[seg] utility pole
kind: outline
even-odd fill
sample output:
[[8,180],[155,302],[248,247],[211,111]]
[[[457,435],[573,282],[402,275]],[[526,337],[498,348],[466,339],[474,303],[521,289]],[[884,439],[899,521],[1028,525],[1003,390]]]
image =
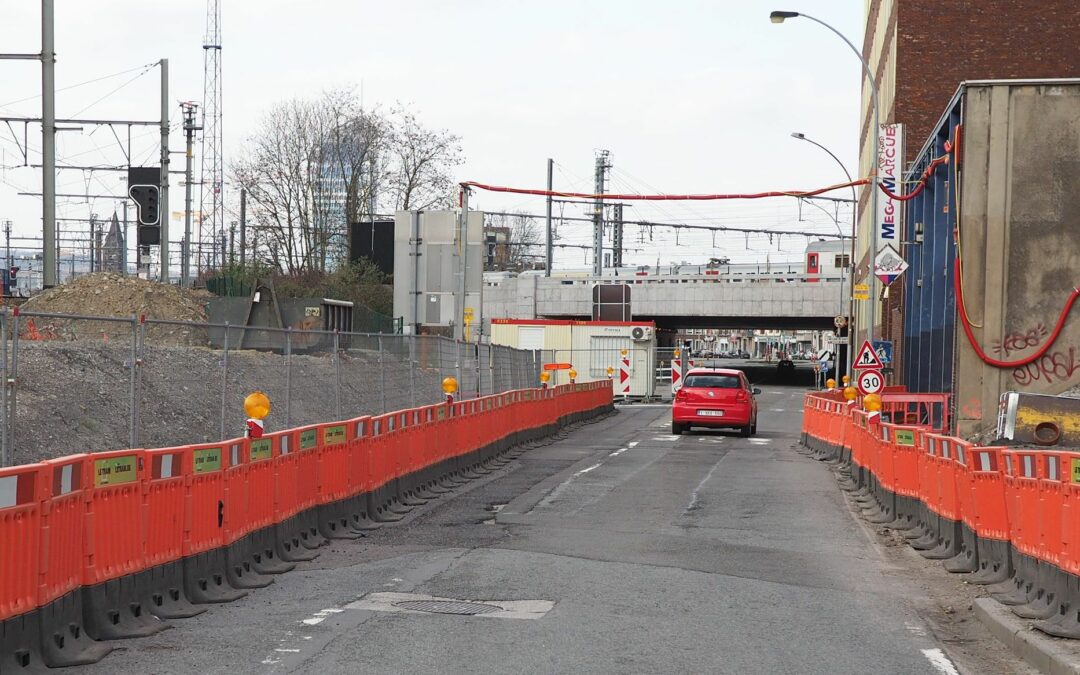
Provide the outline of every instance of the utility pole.
[[461,212],[458,236],[459,275],[460,275],[458,302],[456,309],[456,318],[457,324],[456,337],[464,341],[466,337],[465,317],[466,311],[467,279],[468,216],[469,202],[469,191],[468,187],[462,187]]
[[548,158],[547,163],[547,189],[548,193],[546,201],[545,255],[545,276],[550,277],[552,272],[553,262],[553,243],[552,214],[553,198],[551,193],[553,189],[553,159]]
[[0,60],[36,60],[42,63],[42,165],[42,275],[43,287],[47,289],[56,285],[59,276],[56,246],[56,194],[55,137],[56,133],[55,98],[54,0],[41,0],[41,51],[37,53],[0,53]]
[[246,263],[246,188],[241,188],[240,199],[240,219],[239,223],[240,241],[240,267],[245,269]]
[[54,0],[42,0],[42,49],[41,53],[42,69],[42,126],[43,244],[43,287],[47,289],[57,284],[56,237],[55,139],[56,133],[55,110],[55,59],[54,36]]
[[159,278],[162,283],[168,283],[170,277],[169,270],[170,263],[169,250],[169,226],[171,218],[168,195],[170,178],[169,173],[169,97],[168,93],[169,77],[169,60],[165,58],[160,60],[161,75],[160,128],[160,185],[159,208],[160,244],[160,271]]
[[[129,241],[128,222],[128,200],[123,200],[122,204],[123,212],[123,224],[121,242],[121,275],[126,277],[128,260],[127,256],[128,250],[127,246]],[[137,258],[137,250],[136,255]]]
[[622,266],[623,262],[623,204],[619,203],[614,205],[613,210],[613,238],[612,245],[613,249],[612,258],[612,266],[618,268]]
[[185,226],[182,244],[181,275],[180,284],[182,287],[191,285],[190,266],[192,220],[193,152],[195,132],[201,130],[202,126],[196,123],[197,104],[190,102],[181,103],[186,144],[185,182]]
[[595,174],[595,186],[594,191],[597,196],[594,201],[593,225],[594,229],[593,236],[593,276],[599,278],[603,273],[603,227],[604,203],[601,197],[605,192],[607,173],[611,167],[610,160],[610,154],[608,150],[601,150],[596,153]]
[[89,232],[90,232],[88,245],[89,253],[89,271],[92,275],[96,269],[97,252],[96,239],[96,214],[91,214],[89,221]]
[[203,39],[204,61],[204,91],[202,112],[203,126],[201,161],[200,231],[199,236],[200,246],[199,269],[216,266],[217,258],[218,238],[224,235],[222,156],[222,80],[221,59],[222,45],[220,0],[207,0],[206,32]]

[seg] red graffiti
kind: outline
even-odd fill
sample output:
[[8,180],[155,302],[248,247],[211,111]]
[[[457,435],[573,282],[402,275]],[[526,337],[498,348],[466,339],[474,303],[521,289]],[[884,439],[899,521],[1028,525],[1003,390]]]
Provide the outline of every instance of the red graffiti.
[[994,343],[993,347],[994,353],[1003,354],[1007,357],[1016,352],[1039,346],[1048,333],[1046,328],[1041,322],[1038,325],[1025,332],[1014,332],[1005,336],[999,341]]
[[1071,379],[1080,368],[1080,364],[1077,360],[1076,347],[1071,347],[1066,351],[1058,351],[1046,354],[1030,364],[1014,369],[1012,375],[1015,382],[1021,386],[1026,386],[1036,382],[1042,382],[1046,384],[1052,384],[1056,382],[1065,382]]

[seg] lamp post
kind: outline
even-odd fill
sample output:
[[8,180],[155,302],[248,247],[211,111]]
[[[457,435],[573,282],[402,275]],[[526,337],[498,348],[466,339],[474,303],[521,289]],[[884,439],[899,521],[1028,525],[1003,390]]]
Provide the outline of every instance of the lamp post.
[[[870,201],[871,223],[870,241],[868,243],[868,255],[871,267],[876,254],[877,228],[878,188],[876,176],[876,164],[877,142],[880,129],[878,87],[869,65],[852,42],[836,29],[827,23],[809,15],[791,11],[772,11],[769,19],[774,23],[783,23],[786,19],[801,17],[822,25],[843,40],[857,57],[862,65],[871,88],[873,111],[873,128],[872,139],[873,147],[872,176]],[[871,268],[869,282],[870,294],[867,315],[868,320],[867,331],[867,339],[873,341],[876,309],[878,300],[877,279]]]
[[[854,283],[854,263],[856,255],[855,242],[857,231],[857,194],[854,185],[851,185],[852,197],[852,215],[851,246],[849,264],[849,293],[853,295]],[[826,152],[840,167],[844,173],[849,183],[853,182],[850,174],[843,162],[831,151],[823,145],[807,137],[802,132],[792,132],[791,136],[796,139],[808,142]],[[853,333],[854,309],[854,300],[849,298],[848,303],[849,309],[848,313],[849,319],[849,336]],[[854,356],[854,351],[849,343],[848,350],[848,372],[850,372],[850,363]],[[841,296],[843,296],[843,290],[841,281]],[[843,308],[843,299],[841,299],[841,308]],[[837,367],[838,374],[842,374]]]

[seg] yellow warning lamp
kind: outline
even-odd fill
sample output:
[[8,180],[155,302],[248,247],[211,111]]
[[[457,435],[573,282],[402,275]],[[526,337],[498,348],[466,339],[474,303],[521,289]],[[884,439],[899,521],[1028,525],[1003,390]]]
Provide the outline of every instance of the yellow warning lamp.
[[842,376],[842,382],[846,388],[850,383],[850,376],[846,374]]
[[621,352],[621,356],[626,357],[628,354],[628,350],[624,349],[622,349]]
[[453,376],[449,376],[444,378],[441,384],[443,392],[446,394],[447,403],[452,404],[454,400],[453,395],[458,391],[458,382]]
[[541,385],[542,383],[542,388],[547,388],[549,382],[551,377],[549,371],[543,371],[540,375]]
[[575,369],[570,369],[568,372],[569,379],[571,384],[574,384],[578,373]]
[[881,410],[882,404],[881,396],[875,392],[864,396],[863,401],[863,407],[870,412],[877,412]]
[[614,374],[614,368],[610,366],[608,366],[606,370],[606,371],[608,378],[613,378]]
[[[681,350],[677,349],[675,349],[673,353],[673,357],[677,359],[681,357]],[[625,351],[624,354],[625,356]]]
[[836,388],[836,380],[831,378],[826,381],[826,386],[828,390],[832,390]]
[[267,417],[271,409],[271,404],[269,399],[263,392],[257,391],[248,395],[244,400],[244,410],[248,418],[261,420]]
[[850,386],[846,386],[843,391],[843,396],[845,400],[849,401],[853,401],[858,397],[858,392],[856,388]]

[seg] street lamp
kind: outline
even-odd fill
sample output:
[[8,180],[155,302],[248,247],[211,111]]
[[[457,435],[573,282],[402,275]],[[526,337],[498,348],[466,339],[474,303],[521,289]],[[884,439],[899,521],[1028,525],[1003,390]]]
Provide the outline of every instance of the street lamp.
[[[876,157],[878,135],[880,131],[878,86],[869,65],[852,42],[836,29],[827,23],[809,15],[790,11],[772,11],[769,19],[774,23],[783,23],[786,19],[800,17],[810,20],[823,26],[842,39],[857,57],[862,65],[871,88],[873,111],[873,153]],[[875,159],[871,170],[872,176],[870,202],[871,223],[872,223],[868,248],[871,267],[876,254],[878,191]],[[868,322],[867,331],[867,339],[873,341],[877,296],[877,277],[870,271],[870,300],[867,313]]]
[[[857,231],[857,197],[855,186],[851,184],[852,198],[852,234],[849,264],[850,272],[850,291],[853,295],[854,281],[854,263],[856,255],[855,246],[855,238]],[[831,151],[823,145],[807,137],[802,132],[792,132],[791,136],[796,139],[808,142],[826,152],[841,168],[847,178],[849,183],[853,182],[850,174],[843,162]],[[854,315],[854,300],[849,298],[849,317],[853,319]],[[849,361],[854,358],[854,352],[849,344],[848,353]],[[841,282],[841,294],[843,284]],[[849,335],[854,331],[849,331]],[[843,306],[843,300],[840,305]]]

